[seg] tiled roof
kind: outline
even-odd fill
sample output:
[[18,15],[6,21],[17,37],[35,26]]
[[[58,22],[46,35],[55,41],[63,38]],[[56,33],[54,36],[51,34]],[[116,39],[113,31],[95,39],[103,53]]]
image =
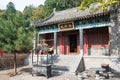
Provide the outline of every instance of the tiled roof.
[[100,10],[93,13],[90,13],[90,9],[89,8],[84,10],[85,11],[81,11],[77,9],[79,8],[73,8],[65,10],[52,13],[52,15],[45,19],[37,21],[34,22],[34,24],[36,27],[41,26],[49,25],[58,23],[68,21],[75,20],[83,18],[87,18],[90,17],[103,15],[109,12],[104,13],[106,12],[103,12],[103,10]]

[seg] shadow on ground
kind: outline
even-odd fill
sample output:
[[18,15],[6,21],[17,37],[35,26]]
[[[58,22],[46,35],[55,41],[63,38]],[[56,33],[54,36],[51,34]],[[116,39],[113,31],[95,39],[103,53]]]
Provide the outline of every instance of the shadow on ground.
[[[52,77],[59,76],[65,73],[62,72],[64,71],[67,70],[67,71],[69,70],[65,67],[57,66],[57,67],[53,69],[53,67],[51,71]],[[27,73],[31,75],[32,75],[32,67],[28,67],[30,68],[23,68],[19,71],[22,73]],[[37,73],[37,76],[46,76],[42,74],[40,74],[38,75]],[[59,71],[60,70],[62,69],[63,71]],[[63,69],[63,68],[64,68],[65,69]]]
[[23,72],[27,73],[32,74],[32,68],[23,68],[19,71],[22,72]]
[[114,76],[120,79],[120,72],[117,71],[111,68],[110,67],[110,71],[114,74]]

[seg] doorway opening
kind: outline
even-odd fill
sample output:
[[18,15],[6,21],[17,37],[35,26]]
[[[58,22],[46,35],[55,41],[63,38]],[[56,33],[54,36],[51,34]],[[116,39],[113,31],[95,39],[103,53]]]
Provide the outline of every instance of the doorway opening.
[[75,34],[73,34],[69,36],[69,40],[70,48],[70,52],[77,52],[77,35]]

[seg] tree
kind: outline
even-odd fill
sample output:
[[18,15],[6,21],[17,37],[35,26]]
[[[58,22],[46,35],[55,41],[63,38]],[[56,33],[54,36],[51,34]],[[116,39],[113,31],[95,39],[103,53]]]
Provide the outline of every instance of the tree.
[[77,7],[80,5],[80,0],[55,0],[58,2],[56,4],[56,8],[58,11],[63,10],[70,8]]
[[45,17],[49,16],[51,14],[53,10],[53,7],[54,9],[56,5],[56,1],[54,0],[46,0],[44,4],[44,8],[45,12],[44,13]]
[[[6,14],[10,15],[17,13],[16,12],[15,5],[11,2],[9,2],[7,6]],[[9,14],[9,13],[10,13],[11,14]]]
[[24,52],[25,53],[32,49],[33,44],[32,43],[33,34],[32,31],[33,30],[32,27],[31,28],[28,24],[30,23],[27,21],[26,20],[21,12],[17,12],[13,4],[13,2],[11,6],[11,2],[9,3],[8,3],[6,12],[7,16],[6,20],[0,19],[0,35],[1,33],[0,38],[0,49],[1,49],[5,52],[9,52],[14,54],[14,62],[15,76],[17,73],[16,56],[16,53],[19,53]]
[[6,10],[1,10],[0,8],[0,18],[5,19],[6,18],[5,11]]
[[37,20],[45,18],[44,17],[44,6],[42,5],[40,5],[32,11],[32,20]]
[[35,9],[33,5],[28,5],[30,6],[26,6],[23,11],[24,17],[30,21],[31,19],[32,21],[32,11]]
[[85,8],[91,7],[89,6],[93,3],[98,3],[98,7],[95,9],[101,9],[101,8],[105,10],[107,10],[109,6],[113,6],[117,4],[119,0],[81,0],[81,3],[79,8],[82,10],[87,9]]
[[80,0],[46,0],[44,4],[44,5],[45,14],[44,12],[46,18],[48,16],[53,12],[53,8],[56,8],[56,11],[64,10],[69,8],[76,7],[80,5]]

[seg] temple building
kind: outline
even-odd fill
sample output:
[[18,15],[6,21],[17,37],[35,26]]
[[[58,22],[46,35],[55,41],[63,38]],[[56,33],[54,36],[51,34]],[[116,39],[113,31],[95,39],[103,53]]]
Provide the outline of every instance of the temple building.
[[[100,58],[101,55],[102,58],[103,62],[104,62],[103,58],[107,59],[109,57],[106,57],[106,56],[110,56],[112,52],[113,54],[117,48],[117,50],[120,50],[120,42],[119,44],[120,38],[120,20],[118,19],[120,16],[120,10],[118,9],[114,9],[106,11],[100,10],[91,13],[90,8],[88,8],[82,11],[77,8],[73,8],[69,9],[61,11],[55,11],[55,9],[54,9],[52,14],[49,17],[42,20],[35,21],[34,23],[33,23],[38,33],[37,37],[37,41],[36,45],[41,44],[43,40],[50,46],[54,48],[54,54],[65,55],[77,55],[81,54],[84,56],[86,63],[85,64],[89,66],[91,64],[86,62],[91,60],[93,61],[90,61],[93,62],[95,58],[96,59]],[[92,59],[90,56],[94,56],[93,59],[93,60]],[[102,61],[99,61],[100,65],[101,64],[100,62]],[[104,58],[102,56],[105,56]],[[85,57],[86,56],[88,57]]]
[[37,44],[41,43],[43,39],[44,39],[49,46],[53,46],[54,48],[54,53],[57,54],[61,54],[65,55],[76,54],[84,53],[84,55],[100,55],[107,54],[106,52],[108,51],[109,35],[110,17],[110,12],[108,12],[98,11],[94,13],[90,13],[90,9],[86,9],[85,11],[78,11],[78,9],[77,8],[73,8],[71,9],[64,10],[62,11],[57,11],[59,12],[54,11],[52,15],[45,19],[40,21],[37,21],[34,23],[37,29],[38,33],[38,40]]

